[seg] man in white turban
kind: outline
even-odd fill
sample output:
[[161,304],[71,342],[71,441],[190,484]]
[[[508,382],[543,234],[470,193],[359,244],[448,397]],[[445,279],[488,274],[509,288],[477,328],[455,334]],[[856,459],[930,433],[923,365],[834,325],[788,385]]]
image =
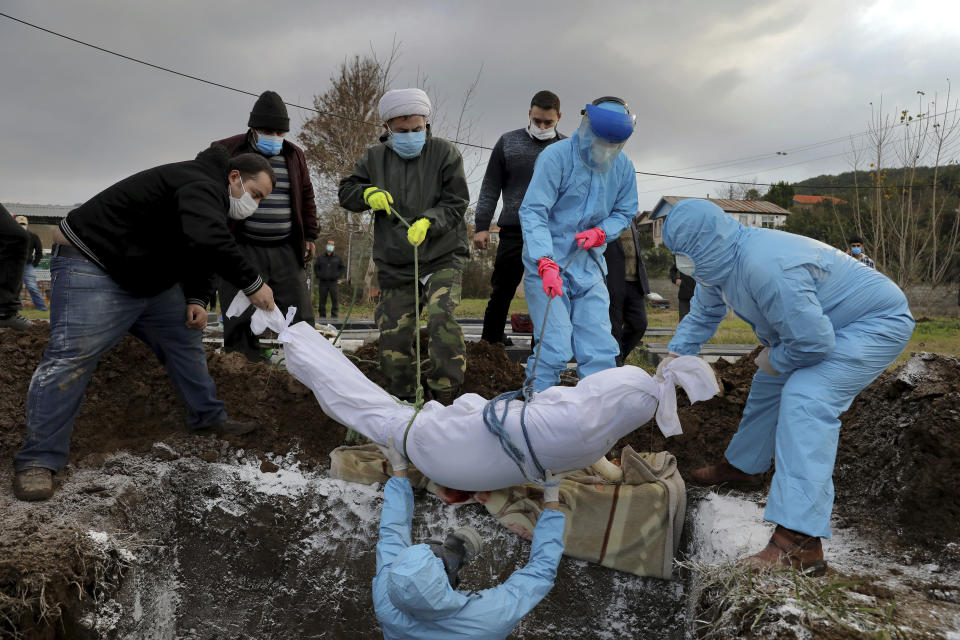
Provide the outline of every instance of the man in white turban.
[[414,339],[419,315],[414,294],[414,251],[418,251],[420,298],[428,312],[430,373],[427,382],[432,398],[448,405],[460,393],[465,371],[465,349],[462,332],[453,314],[460,301],[462,272],[470,253],[464,219],[469,196],[461,155],[453,143],[430,135],[431,102],[425,92],[417,88],[390,90],[380,100],[379,111],[385,132],[377,145],[365,151],[352,172],[339,183],[340,206],[355,212],[370,210],[376,215],[373,254],[382,295],[374,316],[380,331],[380,367],[385,376],[389,393],[406,400],[413,400],[416,388]]

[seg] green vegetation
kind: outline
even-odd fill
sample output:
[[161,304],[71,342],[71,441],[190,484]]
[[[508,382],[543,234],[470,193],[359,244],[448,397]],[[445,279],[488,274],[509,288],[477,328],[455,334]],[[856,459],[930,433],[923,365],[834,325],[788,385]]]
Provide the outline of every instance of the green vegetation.
[[[890,368],[898,366],[907,360],[913,352],[927,351],[960,357],[960,319],[945,317],[936,317],[918,322],[912,338],[904,352]],[[716,334],[709,342],[715,344],[759,344],[748,324],[731,313],[723,320]],[[678,312],[674,309],[656,309],[648,307],[649,327],[676,328]],[[469,298],[462,300],[456,311],[457,318],[482,318],[488,299]],[[368,302],[356,306],[353,313],[354,318],[372,319],[375,305]],[[49,312],[25,309],[20,313],[27,319],[48,319]],[[527,313],[525,299],[516,298],[511,302],[510,313]],[[644,357],[635,353],[628,358],[628,363],[647,369],[650,365]],[[655,336],[650,341],[657,342],[668,342],[670,338]],[[348,305],[342,304],[341,310],[344,314]]]

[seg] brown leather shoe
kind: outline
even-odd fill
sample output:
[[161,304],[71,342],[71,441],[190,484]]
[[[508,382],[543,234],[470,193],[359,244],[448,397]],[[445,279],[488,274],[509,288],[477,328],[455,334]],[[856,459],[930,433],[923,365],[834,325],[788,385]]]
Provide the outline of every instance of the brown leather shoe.
[[39,467],[30,467],[16,473],[14,484],[14,493],[17,498],[24,501],[40,501],[49,499],[53,494],[54,490],[53,481],[53,473],[50,469]]
[[792,568],[811,576],[820,576],[826,572],[827,564],[824,558],[820,538],[803,534],[778,525],[767,546],[758,553],[743,559],[740,562],[756,570],[771,569],[785,569]]
[[690,480],[695,484],[704,486],[717,485],[725,485],[736,488],[749,489],[755,489],[763,486],[763,474],[748,474],[730,464],[727,460],[723,459],[720,464],[703,467],[693,470],[690,474]]

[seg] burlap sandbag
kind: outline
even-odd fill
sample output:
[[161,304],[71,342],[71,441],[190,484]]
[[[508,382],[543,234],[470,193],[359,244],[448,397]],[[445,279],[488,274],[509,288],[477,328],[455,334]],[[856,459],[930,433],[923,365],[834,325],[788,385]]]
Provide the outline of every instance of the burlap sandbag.
[[[685,484],[676,469],[676,460],[670,453],[638,453],[628,446],[621,453],[621,467],[603,462],[565,478],[560,485],[560,508],[567,516],[564,542],[566,555],[642,576],[670,578],[685,515],[686,503]],[[469,493],[441,488],[411,467],[409,475],[412,486],[430,491],[449,503],[479,502],[508,529],[529,539],[541,511],[542,489],[532,483],[490,492]],[[331,452],[331,477],[367,484],[389,479],[389,464],[373,444],[351,447],[340,447]]]

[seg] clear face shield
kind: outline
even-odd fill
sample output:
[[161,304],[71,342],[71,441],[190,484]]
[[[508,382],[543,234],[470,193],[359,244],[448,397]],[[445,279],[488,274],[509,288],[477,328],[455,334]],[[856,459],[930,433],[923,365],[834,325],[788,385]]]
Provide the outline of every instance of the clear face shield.
[[591,170],[600,173],[606,173],[611,169],[635,126],[635,116],[631,115],[622,101],[603,98],[590,105],[587,105],[577,132],[578,141],[577,150],[581,161]]

